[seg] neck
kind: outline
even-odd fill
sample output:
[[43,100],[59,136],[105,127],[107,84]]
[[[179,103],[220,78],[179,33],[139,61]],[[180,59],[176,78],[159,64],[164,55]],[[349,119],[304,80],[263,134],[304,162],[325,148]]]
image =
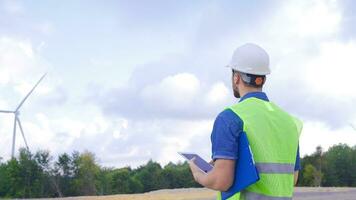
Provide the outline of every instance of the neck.
[[241,88],[240,87],[239,93],[240,91],[240,96],[242,97],[248,93],[253,92],[262,92],[262,88],[245,87]]

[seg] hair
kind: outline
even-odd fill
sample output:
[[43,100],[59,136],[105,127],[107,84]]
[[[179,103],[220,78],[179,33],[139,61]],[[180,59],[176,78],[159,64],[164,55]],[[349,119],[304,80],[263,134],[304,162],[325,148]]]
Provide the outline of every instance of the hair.
[[235,74],[237,73],[240,74],[242,81],[247,85],[251,87],[258,88],[262,88],[266,80],[266,76],[264,75],[257,75],[245,73],[232,69],[232,73]]

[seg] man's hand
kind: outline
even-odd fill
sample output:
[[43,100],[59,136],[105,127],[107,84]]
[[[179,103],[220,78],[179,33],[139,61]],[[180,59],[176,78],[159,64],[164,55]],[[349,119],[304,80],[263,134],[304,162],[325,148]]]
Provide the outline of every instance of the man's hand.
[[221,191],[225,191],[229,189],[233,182],[234,178],[234,172],[235,160],[221,159],[219,159],[214,162],[214,166],[213,169],[206,174],[202,172],[194,162],[195,158],[194,158],[189,161],[189,165],[196,183],[197,182],[205,187],[215,190]]
[[294,185],[296,185],[298,181],[298,179],[299,171],[295,171],[294,174]]
[[196,158],[194,157],[190,160],[189,161],[189,165],[193,176],[195,181],[201,184],[199,181],[201,176],[204,176],[204,172],[203,174],[200,169],[198,167],[194,162]]

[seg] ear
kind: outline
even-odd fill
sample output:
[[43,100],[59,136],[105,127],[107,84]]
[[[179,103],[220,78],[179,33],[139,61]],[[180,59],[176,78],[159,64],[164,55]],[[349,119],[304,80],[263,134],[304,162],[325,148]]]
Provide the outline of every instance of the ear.
[[239,73],[235,73],[233,77],[233,81],[236,86],[240,81],[240,77],[241,78]]

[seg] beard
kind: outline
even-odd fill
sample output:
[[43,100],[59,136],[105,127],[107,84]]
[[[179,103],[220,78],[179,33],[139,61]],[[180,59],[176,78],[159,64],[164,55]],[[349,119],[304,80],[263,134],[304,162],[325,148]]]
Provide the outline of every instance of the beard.
[[235,97],[238,98],[242,97],[241,96],[240,93],[237,88],[235,88],[237,89],[233,88],[233,92]]

